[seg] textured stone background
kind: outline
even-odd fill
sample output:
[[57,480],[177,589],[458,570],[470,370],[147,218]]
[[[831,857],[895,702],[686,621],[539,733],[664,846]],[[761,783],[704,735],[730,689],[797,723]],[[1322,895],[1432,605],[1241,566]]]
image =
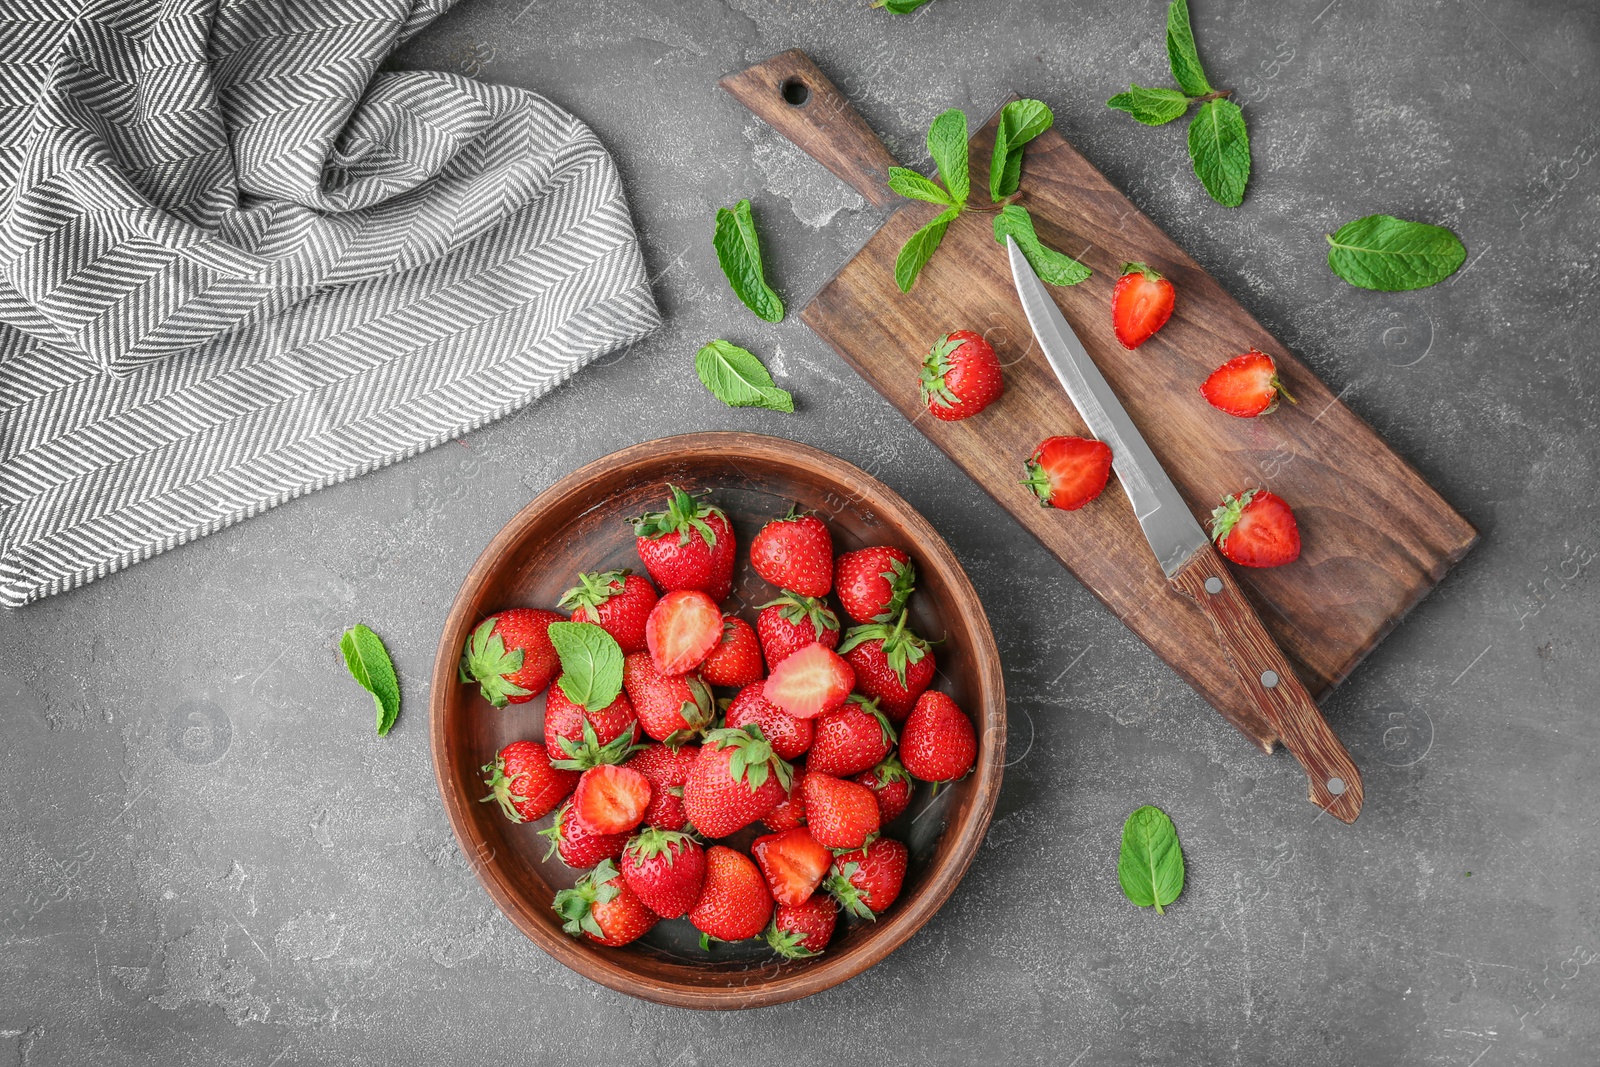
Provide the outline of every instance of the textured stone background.
[[[1163,82],[1162,3],[940,1],[900,19],[846,0],[466,0],[397,60],[536,89],[578,112],[607,140],[625,172],[668,324],[647,342],[586,372],[532,409],[428,455],[306,499],[69,595],[0,618],[0,1062],[202,1064],[513,1062],[969,1064],[1257,1063],[1588,1066],[1600,1045],[1600,824],[1597,820],[1597,394],[1600,10],[1585,0],[1195,0],[1197,35],[1214,82],[1240,91],[1252,129],[1256,170],[1242,210],[1215,207],[1188,173],[1180,127],[1145,130],[1101,103],[1131,80]],[[1013,761],[988,842],[952,903],[901,951],[863,978],[797,1005],[721,1017],[656,1008],[592,986],[548,959],[504,922],[457,852],[435,793],[426,744],[426,676],[442,616],[470,562],[500,524],[559,474],[627,443],[685,430],[732,427],[790,435],[877,469],[946,535],[987,598],[1007,664]],[[1258,756],[796,320],[768,327],[742,311],[719,277],[708,239],[713,209],[748,194],[761,216],[778,285],[797,309],[880,221],[861,201],[713,88],[722,73],[795,45],[807,47],[903,159],[920,162],[926,122],[952,104],[982,118],[1012,89],[1049,101],[1065,134],[1330,382],[1484,532],[1483,544],[1328,703],[1328,715],[1365,768],[1369,803],[1354,828],[1314,817],[1292,762]],[[1384,296],[1346,288],[1323,267],[1323,232],[1375,210],[1442,222],[1461,233],[1473,257],[1464,273],[1433,290]],[[1162,919],[1124,903],[1112,872],[1121,817],[1145,801],[1172,812],[1190,858],[1188,892]],[[722,409],[692,377],[693,349],[720,334],[761,351],[804,408],[794,417]],[[333,650],[338,631],[363,619],[387,637],[406,680],[407,713],[384,741]]]

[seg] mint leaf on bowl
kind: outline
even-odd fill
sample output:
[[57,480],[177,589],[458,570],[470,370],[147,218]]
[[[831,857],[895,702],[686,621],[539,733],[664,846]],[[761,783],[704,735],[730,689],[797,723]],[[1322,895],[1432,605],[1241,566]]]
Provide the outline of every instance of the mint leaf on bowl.
[[366,624],[358,624],[344,632],[340,641],[340,649],[349,672],[358,684],[372,695],[376,709],[376,728],[378,736],[386,736],[396,721],[400,708],[400,691],[398,677],[382,640]]
[[765,279],[759,240],[755,229],[750,200],[742,199],[732,209],[722,208],[717,211],[713,243],[722,269],[736,295],[758,318],[775,323],[781,321],[784,315],[784,304]]
[[1193,169],[1214,201],[1226,207],[1238,207],[1242,202],[1251,167],[1248,133],[1241,109],[1229,100],[1216,99],[1203,104],[1191,121],[1188,132],[1188,145]]
[[700,380],[715,397],[731,407],[757,407],[788,413],[795,411],[791,393],[776,386],[768,370],[754,354],[743,348],[721,339],[706,343],[696,354],[695,369]]
[[597,624],[571,621],[549,623],[548,634],[562,665],[562,673],[556,682],[568,699],[590,711],[598,711],[612,704],[622,691],[624,660],[620,647],[611,635]]
[[1327,237],[1329,245],[1328,265],[1334,273],[1352,285],[1370,290],[1392,292],[1424,288],[1438,283],[1455,272],[1466,259],[1466,249],[1458,237],[1445,227],[1400,219],[1389,215],[1375,214],[1349,222]]
[[1174,902],[1183,890],[1185,874],[1184,860],[1175,828],[1167,815],[1157,807],[1147,805],[1133,811],[1125,822],[1118,862],[1118,878],[1125,896],[1139,908],[1154,906],[1157,914],[1164,914],[1164,907]]

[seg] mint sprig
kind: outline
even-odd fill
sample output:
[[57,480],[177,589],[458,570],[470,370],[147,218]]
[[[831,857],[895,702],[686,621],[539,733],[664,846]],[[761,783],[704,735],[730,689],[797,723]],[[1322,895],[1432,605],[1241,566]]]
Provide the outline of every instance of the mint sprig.
[[717,211],[713,242],[720,265],[734,292],[745,305],[762,320],[775,323],[784,318],[784,304],[766,281],[759,240],[755,229],[750,200],[742,199],[732,209],[722,208]]

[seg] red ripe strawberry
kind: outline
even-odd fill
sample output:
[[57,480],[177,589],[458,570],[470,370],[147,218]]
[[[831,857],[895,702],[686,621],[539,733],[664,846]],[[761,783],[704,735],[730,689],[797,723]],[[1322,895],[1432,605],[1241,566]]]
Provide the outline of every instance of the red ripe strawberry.
[[831,535],[826,524],[814,515],[791,510],[786,517],[771,521],[756,534],[750,546],[751,563],[757,574],[773,585],[808,597],[823,597],[831,590],[833,582],[833,555]]
[[1230,359],[1215,370],[1200,387],[1201,394],[1212,406],[1237,417],[1250,418],[1275,411],[1279,397],[1292,403],[1298,403],[1282,385],[1271,357],[1254,349],[1244,354]]
[[829,871],[833,858],[832,852],[816,841],[803,826],[791,830],[759,837],[751,844],[751,853],[765,877],[774,900],[780,904],[800,904],[812,895]]
[[773,902],[760,873],[753,862],[743,854],[719,845],[712,845],[706,852],[706,874],[701,896],[688,914],[691,923],[703,933],[702,944],[709,939],[736,941],[759,936],[772,916]]
[[931,690],[921,696],[901,731],[900,758],[906,770],[916,778],[930,782],[946,782],[962,777],[972,768],[977,750],[975,732],[970,720],[949,695]]
[[763,653],[769,671],[794,652],[815,641],[830,649],[837,648],[840,638],[838,616],[820,600],[786,592],[778,598],[763,605],[756,621]]
[[702,891],[706,868],[704,848],[697,841],[683,833],[647,828],[629,840],[621,859],[621,870],[626,883],[646,905],[661,918],[681,918],[698,900]]
[[546,860],[558,853],[563,864],[575,868],[587,868],[607,859],[615,859],[620,856],[630,836],[626,833],[602,834],[589,827],[573,814],[571,802],[561,806],[552,825],[538,833],[551,841],[545,856]]
[[936,662],[929,643],[906,627],[907,615],[903,610],[895,625],[875,623],[854,627],[846,635],[840,649],[855,672],[856,686],[860,692],[877,701],[881,709],[891,722],[903,722],[919,696],[931,683],[935,674]]
[[575,937],[584,936],[602,945],[617,947],[628,944],[649,931],[659,919],[632,890],[609,859],[601,862],[573,888],[560,891],[554,897],[552,908],[564,919],[563,931]]
[[1098,440],[1069,436],[1054,436],[1042,442],[1025,465],[1028,477],[1022,481],[1039,499],[1042,507],[1052,507],[1063,510],[1077,510],[1098,497],[1107,483],[1112,467],[1112,453],[1110,447]]
[[966,329],[945,335],[935,344],[923,361],[920,385],[921,400],[936,418],[945,421],[955,421],[976,415],[1002,394],[1004,385],[1001,367],[992,347],[982,336]]
[[1142,263],[1125,263],[1112,297],[1113,321],[1116,337],[1125,348],[1134,349],[1155,334],[1168,320],[1175,305],[1175,293],[1172,283]]
[[692,675],[669,675],[661,673],[650,654],[637,651],[625,657],[623,680],[624,689],[645,735],[657,740],[679,745],[700,734],[715,716],[715,705],[711,693],[699,677]]
[[586,770],[582,775],[573,794],[571,805],[572,814],[587,827],[600,834],[621,834],[629,832],[639,825],[650,800],[651,786],[647,778],[636,770],[621,766],[604,764]]
[[709,838],[722,838],[759,819],[783,799],[790,780],[791,766],[775,754],[755,725],[737,729],[721,729],[708,734],[684,787],[684,812],[694,827]]
[[580,771],[602,763],[616,763],[622,760],[639,737],[639,723],[625,691],[604,708],[592,711],[570,700],[559,683],[550,687],[546,703],[544,727],[544,741],[557,766]]
[[805,824],[806,817],[803,793],[803,781],[808,772],[804,766],[795,766],[792,772],[790,785],[786,797],[762,818],[762,822],[772,831],[780,832]]
[[808,831],[820,844],[833,849],[859,849],[880,827],[880,812],[875,794],[863,785],[820,773],[813,769],[808,772],[802,784]]
[[624,764],[644,775],[651,783],[651,800],[644,814],[644,824],[672,831],[683,831],[688,824],[683,808],[683,788],[699,754],[699,746],[687,745],[676,748],[660,743],[643,746]]
[[550,623],[565,621],[565,617],[555,612],[523,608],[514,608],[492,615],[476,627],[464,648],[458,672],[461,682],[478,682],[483,696],[493,707],[502,707],[509,703],[524,703],[545,689],[560,671],[559,659],[548,635]]
[[572,621],[595,623],[612,635],[625,654],[646,649],[645,623],[658,598],[656,591],[647,579],[624,569],[593,573],[579,573],[579,584],[566,591],[559,602],[560,606],[572,612]]
[[650,613],[646,626],[647,644],[658,668],[665,674],[683,674],[696,668],[719,643],[723,631],[722,614],[716,604],[706,593],[696,590],[673,590],[662,596]]
[[845,911],[864,919],[874,919],[888,909],[901,892],[910,854],[905,844],[895,840],[881,837],[870,842],[862,849],[838,855],[834,858],[834,873],[825,881],[825,887]]
[[812,771],[844,778],[860,773],[876,765],[888,755],[896,739],[895,729],[880,710],[877,702],[858,695],[852,695],[845,705],[815,718],[815,737],[806,762]]
[[786,760],[794,760],[811,748],[814,734],[813,720],[797,719],[765,699],[762,683],[753,683],[743,688],[728,704],[725,717],[726,726],[735,730],[751,723],[757,724],[777,755]]
[[910,775],[899,759],[891,754],[875,767],[854,776],[852,780],[871,789],[876,796],[880,811],[880,826],[886,826],[901,815],[909,805],[911,796],[911,784]]
[[1274,567],[1294,561],[1300,554],[1301,543],[1296,519],[1290,506],[1278,496],[1266,490],[1250,489],[1236,496],[1230,495],[1212,513],[1212,536],[1224,556],[1237,564],[1254,567]]
[[838,559],[835,568],[835,579],[839,599],[846,613],[858,623],[890,623],[900,614],[915,585],[915,569],[908,555],[900,549],[889,546],[874,546],[842,554]]
[[791,716],[802,719],[813,718],[843,705],[856,683],[855,673],[850,664],[833,651],[818,642],[813,642],[782,660],[763,684],[763,696]]
[[755,629],[741,618],[729,615],[724,617],[720,640],[701,664],[701,676],[708,685],[740,688],[764,677],[764,666],[760,643]]
[[481,768],[488,776],[483,783],[491,788],[491,794],[481,800],[496,800],[508,819],[515,823],[534,821],[549,813],[572,791],[579,778],[577,772],[553,767],[544,746],[534,741],[514,741],[501,749],[493,762]]
[[781,956],[791,959],[805,958],[817,955],[825,949],[833,934],[839,909],[831,897],[818,892],[803,903],[792,905],[779,903],[775,910],[773,920],[766,933],[767,944]]
[[646,514],[632,520],[636,537],[636,549],[651,576],[662,590],[698,590],[706,592],[714,601],[725,600],[731,591],[735,559],[735,536],[727,517],[720,509],[698,501],[694,497],[675,486],[669,485],[669,502],[666,511]]

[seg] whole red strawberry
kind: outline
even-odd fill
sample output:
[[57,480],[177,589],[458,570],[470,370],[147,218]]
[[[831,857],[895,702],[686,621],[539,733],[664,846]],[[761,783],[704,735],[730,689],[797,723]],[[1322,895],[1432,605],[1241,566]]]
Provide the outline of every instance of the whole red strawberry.
[[880,812],[875,794],[863,785],[820,773],[813,769],[808,772],[803,783],[803,795],[806,811],[806,827],[817,842],[831,849],[858,849],[880,829]]
[[702,891],[706,869],[705,852],[700,843],[684,833],[647,828],[629,840],[621,859],[621,872],[627,884],[650,909],[662,918],[680,918],[698,901]]
[[1297,522],[1290,506],[1278,496],[1266,490],[1250,489],[1236,496],[1230,495],[1212,513],[1212,536],[1224,556],[1240,565],[1254,567],[1274,567],[1292,562],[1299,557],[1301,545]]
[[1022,482],[1038,497],[1041,507],[1051,507],[1063,510],[1077,510],[1097,498],[1106,486],[1112,467],[1112,453],[1110,447],[1098,440],[1069,436],[1054,436],[1042,442],[1024,466],[1028,476]]
[[814,719],[815,735],[807,760],[811,771],[843,778],[860,773],[876,765],[888,755],[896,739],[896,732],[875,701],[856,694],[843,706]]
[[1201,394],[1214,407],[1236,417],[1252,418],[1275,411],[1280,397],[1293,404],[1298,402],[1287,391],[1278,377],[1275,363],[1268,355],[1253,349],[1246,353],[1230,359],[1215,370],[1200,387]]
[[772,922],[765,934],[769,946],[783,958],[798,959],[815,956],[823,951],[831,939],[836,925],[838,907],[830,896],[818,892],[800,904],[777,904]]
[[576,817],[569,802],[561,806],[552,825],[538,833],[551,841],[545,859],[557,854],[565,865],[575,868],[589,868],[603,860],[619,858],[629,838],[627,832],[603,834],[589,827]]
[[765,673],[762,653],[758,635],[752,626],[738,616],[724,616],[721,639],[701,664],[700,673],[706,683],[715,686],[739,688],[762,679]]
[[752,724],[740,729],[720,729],[708,734],[684,787],[684,811],[691,824],[707,838],[722,838],[763,817],[784,797],[791,776],[791,766],[775,754],[758,727]]
[[638,652],[646,648],[645,627],[646,621],[657,600],[656,590],[647,579],[625,569],[579,574],[577,585],[566,591],[559,602],[560,606],[572,612],[571,621],[597,623],[614,638],[624,653]]
[[771,809],[761,820],[767,828],[775,832],[780,832],[805,824],[806,818],[803,791],[803,782],[808,770],[801,765],[793,768],[790,785],[786,797]]
[[874,546],[842,554],[835,564],[835,581],[840,602],[847,615],[858,623],[889,623],[899,616],[915,586],[915,568],[906,552],[891,546]]
[[751,853],[765,877],[774,900],[781,904],[798,904],[810,897],[830,870],[833,854],[829,849],[815,840],[805,827],[798,827],[790,830],[758,837],[751,845]]
[[631,520],[636,537],[636,549],[654,581],[663,590],[693,589],[705,592],[715,601],[725,600],[731,591],[735,560],[735,536],[727,517],[720,509],[702,502],[676,486],[668,485],[669,501],[665,511],[646,514]]
[[698,746],[686,745],[676,748],[658,743],[643,746],[624,764],[644,775],[651,784],[651,796],[642,821],[647,825],[671,831],[682,831],[688,826],[682,799],[684,786],[699,754]]
[[564,920],[563,931],[575,937],[584,936],[602,945],[617,947],[628,944],[649,931],[658,920],[657,915],[641,901],[609,859],[600,863],[573,888],[560,891],[554,897],[552,907]]
[[635,652],[625,657],[623,680],[624,689],[644,733],[653,739],[677,745],[698,736],[715,716],[715,703],[709,690],[696,674],[667,675],[660,672],[649,652]]
[[751,565],[763,579],[781,589],[792,591],[802,596],[821,597],[829,593],[833,583],[833,556],[831,535],[826,524],[813,514],[796,512],[792,509],[786,517],[769,522],[753,538],[750,549]]
[[793,760],[804,754],[812,745],[814,730],[813,720],[797,719],[765,699],[762,684],[758,682],[745,686],[728,704],[725,717],[726,726],[735,730],[751,723],[758,725],[775,753],[785,760]]
[[706,874],[700,898],[687,915],[691,922],[704,936],[702,940],[738,941],[759,936],[771,918],[774,904],[760,872],[747,856],[720,845],[712,845],[706,851]]
[[514,608],[492,615],[477,626],[465,644],[458,672],[461,682],[479,682],[482,697],[495,707],[531,700],[547,687],[560,670],[559,659],[548,635],[550,623],[565,621],[565,617],[555,612],[523,608]]
[[909,851],[904,843],[888,838],[878,837],[861,849],[837,855],[834,860],[834,873],[825,881],[825,887],[845,911],[864,919],[873,919],[882,914],[890,907],[901,892],[909,858]]
[[591,711],[569,699],[559,683],[550,687],[546,703],[543,742],[559,766],[580,770],[602,763],[619,763],[639,737],[638,720],[625,692],[603,708]]
[[903,722],[921,693],[931,684],[935,674],[936,662],[929,643],[907,628],[907,613],[903,611],[894,625],[875,623],[854,627],[846,635],[839,649],[856,673],[856,689],[875,700],[891,722]]
[[992,346],[981,336],[969,330],[960,330],[946,335],[937,342],[924,359],[920,384],[921,399],[933,415],[942,421],[954,421],[974,416],[1002,395],[1004,385],[1002,370]]
[[1114,289],[1112,301],[1113,326],[1118,340],[1125,348],[1134,349],[1154,335],[1170,319],[1175,303],[1175,291],[1171,282],[1141,262],[1123,264],[1123,272]]
[[826,648],[836,649],[840,640],[840,624],[837,615],[820,600],[786,592],[778,598],[763,605],[756,622],[764,657],[769,671],[789,655],[814,642],[823,644]]
[[960,778],[971,770],[978,749],[973,724],[952,698],[941,692],[931,690],[922,694],[901,730],[900,759],[909,773],[920,780],[938,783]]
[[[901,815],[909,805],[911,796],[911,782],[909,773],[897,757],[890,755],[873,768],[854,776],[852,780],[872,790],[876,796],[880,811],[880,826],[886,826]],[[767,820],[770,826],[770,815]]]
[[549,813],[574,789],[579,777],[577,772],[551,766],[546,747],[532,740],[514,741],[501,749],[493,762],[483,766],[482,771],[489,776],[483,781],[492,791],[483,801],[496,800],[507,818],[516,823],[534,821]]

